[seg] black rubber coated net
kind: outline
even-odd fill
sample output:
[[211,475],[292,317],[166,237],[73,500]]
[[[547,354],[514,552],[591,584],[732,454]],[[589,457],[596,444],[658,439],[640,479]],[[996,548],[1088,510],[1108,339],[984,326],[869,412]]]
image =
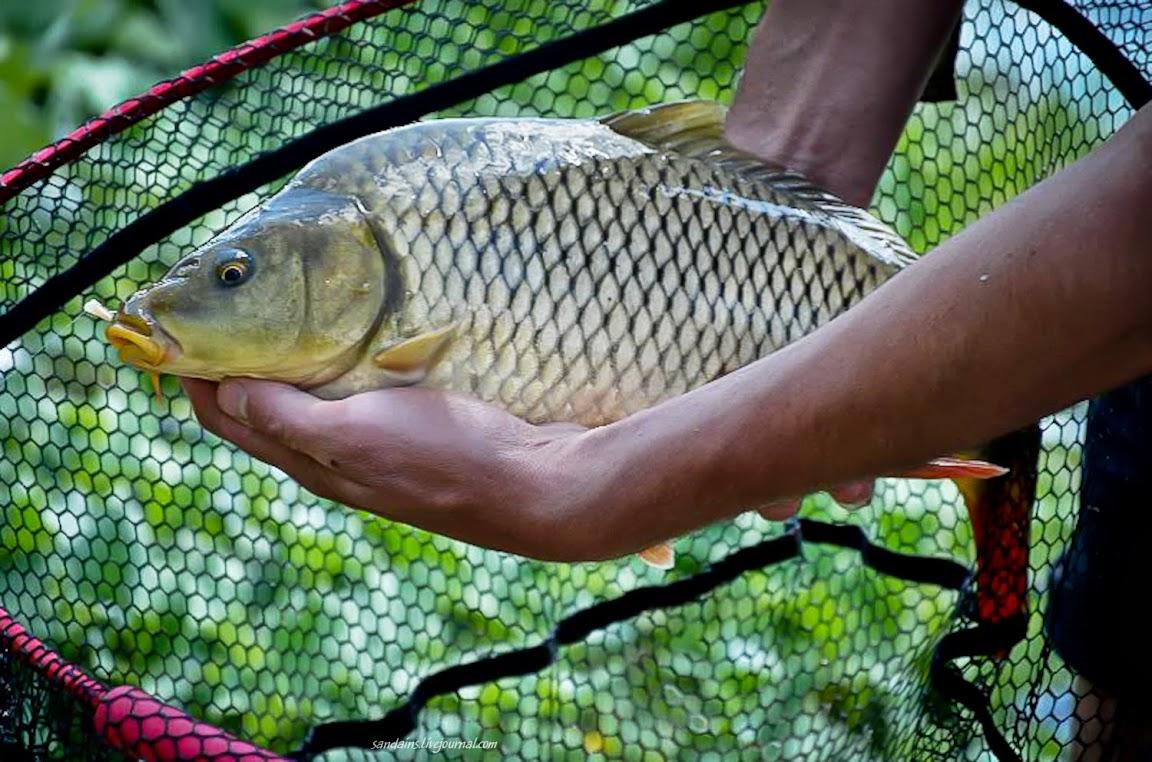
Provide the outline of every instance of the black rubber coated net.
[[[999,443],[1001,459],[1020,461],[1028,490],[999,496],[1028,541],[1027,603],[996,613],[1002,589],[973,574],[976,539],[963,502],[952,483],[882,480],[872,505],[850,514],[819,495],[806,500],[800,521],[774,525],[749,515],[678,541],[679,565],[666,574],[635,563],[545,564],[461,544],[317,499],[283,475],[202,431],[173,378],[163,380],[167,404],[155,404],[149,382],[119,361],[81,305],[90,297],[114,305],[274,191],[305,160],[352,137],[422,117],[499,114],[584,117],[686,98],[731,99],[746,44],[764,5],[630,0],[421,0],[357,23],[173,104],[98,145],[8,200],[0,224],[0,443],[0,607],[62,657],[107,686],[133,685],[209,724],[278,754],[424,759],[437,741],[494,742],[488,751],[444,747],[445,758],[901,760],[1100,759],[1130,739],[1124,721],[1152,674],[1135,624],[1145,591],[1139,539],[1151,530],[1152,458],[1152,384],[1135,385],[1043,420],[1038,460],[1027,431]],[[881,182],[873,207],[922,253],[1112,135],[1149,93],[1152,12],[1140,0],[1077,3],[974,0],[966,8],[954,57],[944,59],[932,101],[919,105]],[[121,759],[93,730],[90,705],[14,655],[11,632],[0,626],[0,759]],[[424,748],[323,751],[404,738]],[[325,726],[325,722],[381,719],[378,724]]]

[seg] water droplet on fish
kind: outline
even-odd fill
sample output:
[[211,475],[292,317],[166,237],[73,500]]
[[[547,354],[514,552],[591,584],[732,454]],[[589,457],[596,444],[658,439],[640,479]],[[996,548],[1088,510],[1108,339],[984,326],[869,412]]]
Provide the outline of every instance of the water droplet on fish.
[[982,274],[979,278],[980,282],[987,282],[990,278],[989,274],[985,273],[986,274]]

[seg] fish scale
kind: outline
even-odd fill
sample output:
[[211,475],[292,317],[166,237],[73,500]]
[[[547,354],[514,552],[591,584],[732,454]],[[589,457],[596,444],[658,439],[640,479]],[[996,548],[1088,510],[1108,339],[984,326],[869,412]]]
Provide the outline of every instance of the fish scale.
[[[657,152],[637,141],[633,155],[563,166],[556,143],[530,144],[533,162],[497,160],[483,127],[471,119],[408,127],[412,139],[437,143],[450,172],[375,166],[387,179],[360,186],[360,197],[371,210],[388,209],[378,220],[386,227],[395,219],[395,256],[412,264],[403,271],[411,293],[401,323],[424,327],[459,319],[461,336],[428,380],[429,384],[473,393],[534,421],[569,420],[589,424],[608,422],[685,391],[782,346],[830,319],[877,286],[893,268],[877,265],[865,251],[817,222],[763,213],[748,201],[764,200],[778,208],[795,203],[781,194],[697,161]],[[763,288],[740,288],[732,275],[748,275],[779,290],[777,301]],[[509,165],[532,164],[535,174],[525,177],[505,175]],[[731,188],[719,199],[682,191]],[[409,151],[397,151],[400,162],[411,161]],[[508,355],[536,361],[514,362]]]
[[[413,124],[354,141],[311,162],[278,194],[174,266],[163,280],[125,301],[106,333],[124,360],[150,371],[216,379],[237,375],[277,379],[334,399],[381,387],[417,384],[472,394],[533,422],[569,421],[591,426],[606,424],[718,378],[807,334],[857,302],[914,258],[902,239],[865,212],[842,203],[795,173],[767,165],[724,142],[722,106],[690,101],[598,120],[458,119]],[[998,468],[934,463],[916,473],[996,475]],[[672,560],[664,547],[645,559],[662,567]]]

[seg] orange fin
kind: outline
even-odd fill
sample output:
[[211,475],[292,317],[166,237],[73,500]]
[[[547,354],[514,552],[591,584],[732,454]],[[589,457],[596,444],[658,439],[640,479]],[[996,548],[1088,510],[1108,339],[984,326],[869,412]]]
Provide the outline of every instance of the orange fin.
[[399,374],[413,374],[422,379],[442,356],[456,334],[455,323],[401,341],[375,355],[373,361],[379,368]]
[[983,460],[949,457],[934,459],[921,466],[894,474],[894,476],[905,478],[930,479],[976,479],[981,480],[999,477],[1008,473],[1009,469]]
[[[967,509],[973,525],[974,532],[979,533],[981,528],[980,524],[981,514],[975,507],[980,501],[986,486],[981,479],[964,475],[956,477],[952,480],[960,493]],[[974,459],[978,452],[961,453],[956,456],[965,459]],[[987,443],[984,449],[988,449]]]
[[668,570],[674,567],[675,556],[674,551],[670,543],[666,542],[652,546],[641,551],[637,554],[644,563],[651,567],[662,570]]
[[159,373],[155,371],[151,371],[149,374],[152,382],[155,400],[159,404],[163,404],[165,399],[161,387],[161,378]]
[[[955,482],[964,499],[972,526],[976,555],[975,583],[976,593],[976,619],[982,622],[995,622],[1026,614],[1029,589],[1029,566],[1031,515],[1036,494],[1038,460],[1041,450],[1041,435],[1039,426],[1035,424],[996,439],[984,446],[980,453],[1010,466],[1010,475],[1003,479],[980,482],[972,478],[956,478]],[[996,655],[1001,658],[1007,655],[1005,651]]]

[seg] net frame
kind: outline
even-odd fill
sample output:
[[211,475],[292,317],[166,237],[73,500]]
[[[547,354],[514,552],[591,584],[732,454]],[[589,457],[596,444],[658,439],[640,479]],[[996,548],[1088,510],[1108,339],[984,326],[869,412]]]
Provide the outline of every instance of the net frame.
[[[2,315],[0,330],[5,345],[27,332],[44,316],[57,311],[71,296],[137,255],[146,246],[227,201],[232,201],[347,140],[436,111],[500,84],[517,80],[703,14],[693,3],[665,0],[612,22],[545,45],[487,68],[476,80],[429,88],[308,133],[280,151],[268,152],[226,177],[205,181],[131,223],[64,272],[50,278]],[[749,570],[799,555],[803,542],[828,543],[859,550],[864,564],[887,575],[972,592],[973,578],[964,566],[936,558],[901,556],[871,543],[861,530],[806,519],[791,523],[785,535],[736,552],[697,575],[663,586],[638,589],[562,619],[552,636],[541,644],[440,672],[422,681],[406,702],[377,723],[334,723],[316,728],[295,756],[303,759],[346,744],[369,748],[372,739],[404,737],[416,727],[420,709],[434,696],[501,677],[545,669],[562,646],[580,641],[594,631],[647,611],[684,604]],[[352,0],[245,44],[117,106],[0,177],[0,205],[7,202],[104,141],[165,108],[300,46],[415,0],[389,2]],[[1025,622],[1017,616],[954,631],[940,642],[933,655],[932,678],[942,693],[972,709],[993,752],[1001,759],[1019,758],[997,728],[986,697],[948,663],[976,655],[996,656],[1024,636]],[[0,646],[85,705],[94,706],[107,699],[125,699],[165,718],[163,725],[193,723],[197,739],[217,732],[185,716],[164,715],[163,704],[131,687],[109,689],[68,665],[0,610]],[[1117,47],[1073,7],[1060,0],[1019,2],[1060,30],[1094,62],[1134,109],[1150,101],[1152,87]],[[110,746],[141,756],[184,758],[177,736],[166,730],[151,735],[130,732],[96,721]],[[251,753],[264,758],[281,758],[257,747],[239,747],[209,754]],[[118,718],[130,723],[144,716],[132,708]],[[709,12],[742,4],[730,1],[705,8]]]

